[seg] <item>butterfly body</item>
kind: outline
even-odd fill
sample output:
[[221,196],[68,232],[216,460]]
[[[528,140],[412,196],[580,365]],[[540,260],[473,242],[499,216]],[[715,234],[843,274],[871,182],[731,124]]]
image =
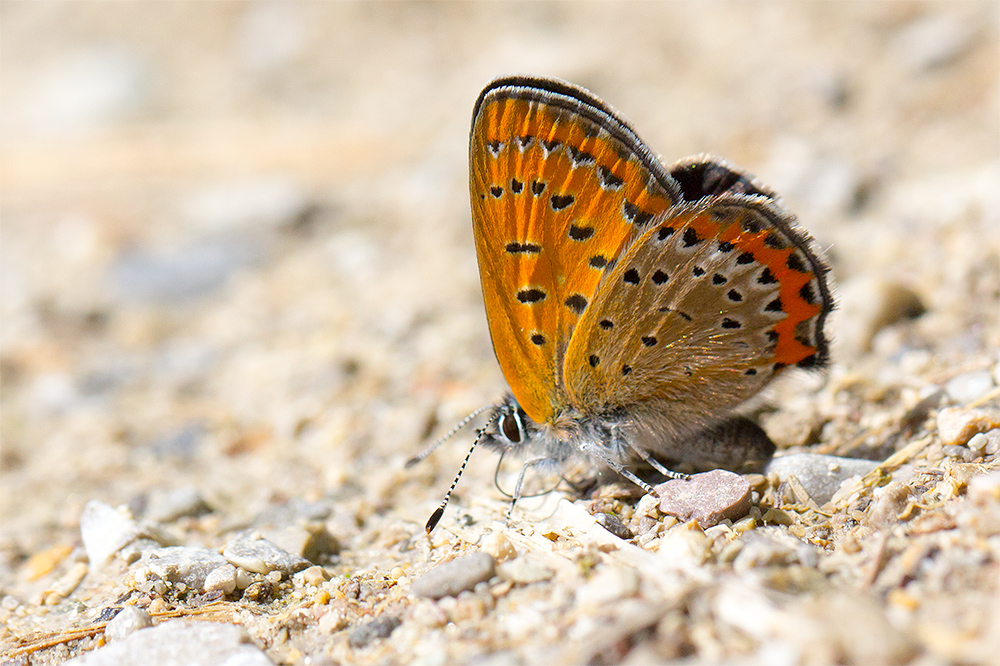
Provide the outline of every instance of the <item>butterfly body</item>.
[[823,254],[773,193],[752,176],[710,156],[699,156],[665,167],[623,118],[590,92],[568,83],[547,78],[505,77],[488,84],[476,103],[470,137],[470,199],[483,296],[494,350],[512,394],[497,406],[477,442],[529,458],[525,468],[561,464],[578,453],[622,472],[633,459],[675,451],[731,418],[734,409],[755,395],[788,366],[820,368],[829,360],[824,325],[833,303]]

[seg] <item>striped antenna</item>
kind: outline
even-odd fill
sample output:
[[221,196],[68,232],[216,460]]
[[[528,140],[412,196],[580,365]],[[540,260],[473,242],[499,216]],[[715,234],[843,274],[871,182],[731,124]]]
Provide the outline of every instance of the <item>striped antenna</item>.
[[483,412],[494,407],[493,405],[486,405],[475,410],[468,415],[457,424],[446,434],[415,456],[409,459],[405,464],[406,469],[412,467],[420,462],[431,454],[435,450],[467,425],[470,421]]
[[470,459],[473,452],[483,437],[486,427],[477,430],[476,437],[466,456],[457,474],[440,505],[432,514],[425,525],[426,532],[429,535],[439,522],[443,515],[450,498],[460,479]]

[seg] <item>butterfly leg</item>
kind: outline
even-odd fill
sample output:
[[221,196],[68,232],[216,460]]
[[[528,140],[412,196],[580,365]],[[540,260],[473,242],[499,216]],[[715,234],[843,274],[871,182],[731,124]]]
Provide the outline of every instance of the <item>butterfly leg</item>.
[[666,477],[672,479],[684,479],[689,478],[689,475],[668,469],[657,460],[646,452],[638,447],[633,445],[627,438],[622,438],[626,446],[645,462],[654,468],[657,472]]
[[516,503],[522,496],[523,487],[527,472],[530,468],[554,462],[556,460],[551,457],[541,457],[541,456],[526,460],[523,464],[516,481],[513,492],[510,496],[511,500],[506,517],[506,521],[509,525],[513,509]]
[[647,493],[652,493],[653,489],[650,485],[644,482],[618,462],[610,458],[603,449],[604,448],[592,442],[585,442],[580,444],[580,450],[585,453],[601,461],[642,489]]

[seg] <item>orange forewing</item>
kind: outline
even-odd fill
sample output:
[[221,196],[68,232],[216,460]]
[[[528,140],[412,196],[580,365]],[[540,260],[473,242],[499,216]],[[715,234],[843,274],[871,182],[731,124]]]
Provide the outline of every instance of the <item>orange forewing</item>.
[[[607,266],[612,265],[622,251],[642,231],[634,216],[641,222],[671,207],[672,200],[633,151],[595,121],[549,100],[536,88],[526,91],[516,87],[494,90],[481,101],[474,119],[470,145],[470,188],[474,232],[485,304],[494,350],[506,379],[523,410],[536,422],[547,422],[567,400],[562,387],[562,359],[579,316],[591,301]],[[607,115],[605,123],[620,122]]]

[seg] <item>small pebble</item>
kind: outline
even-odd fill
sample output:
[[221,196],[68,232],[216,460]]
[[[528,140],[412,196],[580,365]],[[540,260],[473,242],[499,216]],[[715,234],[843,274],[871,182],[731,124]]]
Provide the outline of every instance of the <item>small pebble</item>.
[[874,528],[890,527],[899,522],[898,516],[903,512],[908,503],[911,490],[909,486],[898,481],[892,481],[886,485],[874,490],[873,495],[873,501],[869,508],[869,521]]
[[138,525],[125,509],[116,509],[98,500],[90,500],[84,509],[80,519],[81,537],[91,564],[96,570],[105,565],[115,553],[138,537],[139,533]]
[[889,45],[901,62],[916,71],[927,70],[952,62],[971,47],[975,34],[970,23],[961,19],[958,15],[943,13],[929,13],[914,20],[899,30]]
[[225,564],[214,569],[205,577],[203,589],[208,592],[218,591],[228,595],[235,591],[237,580],[237,569],[230,564]]
[[819,563],[815,548],[778,528],[763,528],[745,534],[741,539],[743,546],[733,563],[734,570],[741,571],[770,566],[783,566],[799,563],[811,568]]
[[176,546],[157,549],[148,552],[144,563],[147,570],[163,580],[175,583],[182,583],[193,589],[202,590],[206,584],[208,576],[216,569],[227,565],[226,560],[216,552],[205,548]]
[[626,525],[615,515],[607,513],[598,513],[595,517],[596,522],[613,535],[621,539],[626,540],[630,539],[634,536]]
[[325,613],[319,618],[318,625],[319,630],[324,633],[331,633],[342,630],[348,626],[348,620],[343,610],[339,609],[331,609]]
[[146,510],[145,517],[153,521],[164,523],[169,523],[183,517],[195,517],[211,511],[209,507],[197,489],[192,486],[186,486],[165,493],[154,494],[150,497],[149,504]]
[[703,528],[713,526],[727,519],[736,521],[746,515],[750,508],[751,490],[750,485],[739,475],[723,470],[715,470],[683,479],[672,479],[655,487],[654,491],[660,499],[659,510],[685,521],[694,520]]
[[473,589],[477,583],[489,580],[494,575],[496,566],[494,558],[486,552],[477,552],[437,565],[415,580],[410,588],[413,595],[437,599],[446,596],[455,596],[463,591]]
[[264,529],[260,531],[263,537],[281,549],[293,555],[301,557],[313,563],[318,563],[340,552],[340,545],[337,539],[321,525],[311,525],[304,527],[295,526],[269,530]]
[[985,410],[956,407],[942,409],[939,411],[936,420],[939,436],[945,445],[966,445],[976,433],[985,433],[993,429],[1000,428],[1000,419]]
[[963,405],[974,401],[989,393],[994,387],[992,377],[989,369],[961,374],[954,377],[945,384],[944,389],[949,398],[958,405]]
[[266,602],[270,597],[273,591],[273,586],[268,581],[260,581],[250,584],[244,591],[242,597],[245,600],[258,603]]
[[242,590],[245,589],[254,582],[251,573],[241,568],[237,568],[236,582],[237,588]]
[[634,569],[629,567],[603,567],[588,581],[577,590],[576,601],[582,605],[593,605],[597,606],[633,596],[639,591],[640,579],[638,572]]
[[308,560],[283,550],[268,540],[244,533],[231,540],[225,547],[222,554],[225,559],[235,566],[254,573],[268,574],[273,571],[278,571],[287,575],[307,568],[312,565]]
[[318,586],[329,579],[329,575],[321,566],[312,566],[300,572],[297,576],[301,576],[303,582],[308,585]]
[[987,505],[991,502],[1000,502],[1000,471],[995,471],[979,475],[974,477],[969,480],[967,493],[970,501]]
[[387,615],[383,615],[375,619],[354,629],[350,634],[348,640],[348,644],[353,648],[361,648],[365,647],[375,640],[388,637],[402,622],[398,617]]
[[671,568],[698,567],[705,563],[711,555],[711,541],[697,523],[692,521],[678,524],[664,533],[660,538],[656,550],[658,557],[666,561]]
[[109,643],[119,641],[136,631],[153,625],[152,618],[146,610],[132,606],[126,606],[111,619],[106,626],[104,632],[105,640]]
[[782,480],[793,475],[800,481],[803,487],[812,499],[821,506],[829,502],[844,481],[856,476],[863,476],[875,468],[878,463],[874,461],[808,453],[801,453],[777,457],[768,465],[767,473],[776,475]]
[[273,666],[273,662],[251,642],[244,628],[237,625],[219,622],[172,620],[132,633],[123,639],[87,653],[66,663],[72,666],[116,666],[142,664],[155,665],[213,666]]
[[984,454],[989,440],[985,433],[978,433],[972,437],[967,444],[967,447],[972,451],[976,453],[980,456]]
[[492,555],[496,562],[502,562],[512,558],[517,557],[517,551],[509,539],[501,532],[490,532],[484,536],[479,545],[483,551]]
[[535,556],[524,555],[500,564],[496,570],[501,579],[524,585],[549,580],[554,575],[554,571]]
[[992,429],[985,433],[986,443],[984,449],[985,454],[990,455],[994,455],[1000,452],[1000,429]]

